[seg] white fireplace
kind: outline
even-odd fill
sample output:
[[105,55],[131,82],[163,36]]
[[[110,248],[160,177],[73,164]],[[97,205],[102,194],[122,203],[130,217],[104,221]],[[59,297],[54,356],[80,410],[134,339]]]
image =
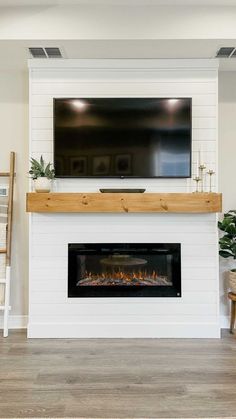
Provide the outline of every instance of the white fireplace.
[[[30,217],[30,264],[29,315],[28,336],[45,338],[102,337],[110,338],[121,337],[203,337],[218,338],[220,333],[219,314],[218,252],[217,216],[213,214],[106,214],[102,213],[90,214],[41,214],[33,213]],[[53,123],[52,106],[54,97],[192,97],[192,154],[193,174],[196,173],[198,151],[201,150],[202,158],[208,167],[217,171],[217,122],[218,62],[213,60],[35,60],[30,60],[30,155],[37,158],[42,154],[48,162],[53,160]],[[68,298],[68,243],[179,243],[181,247],[181,297],[152,297],[146,298],[130,297]],[[195,184],[189,179],[56,179],[54,187],[55,192],[96,192],[99,188],[112,187],[146,188],[147,192],[193,192]],[[214,190],[217,191],[217,179],[214,183]]]

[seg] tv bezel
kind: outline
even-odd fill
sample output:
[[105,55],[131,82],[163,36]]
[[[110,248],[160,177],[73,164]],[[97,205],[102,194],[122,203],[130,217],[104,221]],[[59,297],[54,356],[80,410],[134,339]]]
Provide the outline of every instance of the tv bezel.
[[190,171],[189,176],[144,176],[122,175],[116,175],[96,176],[98,175],[89,176],[61,175],[60,176],[55,173],[55,178],[62,179],[64,178],[69,179],[188,179],[192,177],[192,116],[192,97],[148,97],[124,97],[126,96],[118,97],[112,97],[108,96],[100,97],[89,96],[85,97],[54,97],[53,100],[53,165],[55,161],[55,102],[58,100],[75,100],[98,99],[161,99],[165,100],[172,99],[181,100],[188,99],[190,102]]

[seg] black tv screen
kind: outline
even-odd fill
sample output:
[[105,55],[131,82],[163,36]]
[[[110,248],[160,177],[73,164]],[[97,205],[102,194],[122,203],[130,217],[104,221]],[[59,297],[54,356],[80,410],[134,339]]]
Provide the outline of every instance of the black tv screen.
[[56,98],[54,102],[54,161],[56,177],[121,177],[156,178],[186,178],[191,176],[191,98]]

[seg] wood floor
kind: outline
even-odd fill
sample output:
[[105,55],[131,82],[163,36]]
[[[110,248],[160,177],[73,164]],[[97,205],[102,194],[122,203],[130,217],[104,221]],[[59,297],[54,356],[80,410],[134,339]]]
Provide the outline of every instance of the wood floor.
[[60,340],[37,339],[27,340],[24,331],[13,331],[8,339],[0,338],[0,418],[19,417],[80,417],[119,418],[214,417],[236,417],[236,336],[231,336],[226,332],[221,340],[140,339]]

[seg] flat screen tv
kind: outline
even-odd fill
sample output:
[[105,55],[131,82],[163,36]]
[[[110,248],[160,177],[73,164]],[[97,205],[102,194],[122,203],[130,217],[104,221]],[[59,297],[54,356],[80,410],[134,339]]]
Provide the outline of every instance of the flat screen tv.
[[54,161],[56,177],[117,177],[122,178],[126,177],[147,178],[187,178],[191,176],[191,98],[55,98],[54,103]]

